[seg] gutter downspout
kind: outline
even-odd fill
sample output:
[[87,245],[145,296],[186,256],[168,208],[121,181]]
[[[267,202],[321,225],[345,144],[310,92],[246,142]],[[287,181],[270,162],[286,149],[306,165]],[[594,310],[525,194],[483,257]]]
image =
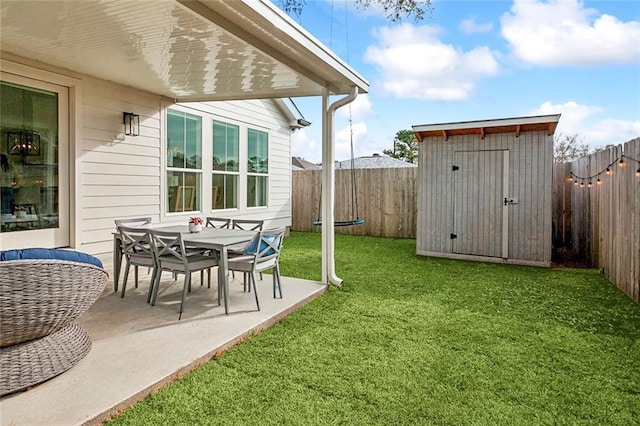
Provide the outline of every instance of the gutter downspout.
[[350,94],[338,100],[329,106],[329,92],[326,86],[323,90],[322,99],[323,118],[322,137],[323,142],[322,161],[323,166],[322,171],[322,266],[322,282],[327,285],[331,283],[337,286],[341,286],[343,280],[337,276],[335,271],[334,240],[335,242],[334,225],[335,183],[335,160],[334,155],[335,151],[333,122],[334,114],[337,109],[354,101],[358,94],[358,87],[352,86]]

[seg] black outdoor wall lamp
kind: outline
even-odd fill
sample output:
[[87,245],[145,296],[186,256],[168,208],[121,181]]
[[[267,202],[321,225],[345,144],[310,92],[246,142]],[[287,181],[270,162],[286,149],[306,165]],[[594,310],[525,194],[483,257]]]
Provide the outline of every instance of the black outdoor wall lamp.
[[135,114],[131,112],[123,112],[124,134],[128,136],[139,136],[139,115]]

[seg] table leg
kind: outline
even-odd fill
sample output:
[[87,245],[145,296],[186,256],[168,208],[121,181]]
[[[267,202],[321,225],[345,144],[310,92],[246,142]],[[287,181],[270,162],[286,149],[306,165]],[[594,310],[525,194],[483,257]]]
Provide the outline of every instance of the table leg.
[[119,281],[119,277],[121,269],[122,257],[123,257],[122,248],[120,242],[120,235],[114,235],[113,244],[113,257],[114,279],[114,292],[118,292]]
[[222,292],[224,301],[225,310],[225,314],[229,315],[228,314],[228,286],[229,288],[228,278],[227,247],[223,246],[220,250],[220,255],[218,269],[218,291]]

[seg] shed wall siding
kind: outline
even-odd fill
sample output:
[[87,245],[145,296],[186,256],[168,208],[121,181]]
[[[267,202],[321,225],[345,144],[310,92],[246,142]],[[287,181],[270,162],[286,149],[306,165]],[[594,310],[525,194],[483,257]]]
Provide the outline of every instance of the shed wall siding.
[[[79,180],[76,184],[80,194],[76,214],[79,232],[74,246],[79,250],[94,254],[109,253],[112,248],[112,235],[115,217],[151,216],[154,222],[162,221],[162,196],[161,125],[162,101],[161,97],[92,78],[82,79],[81,136],[76,162],[79,169]],[[267,226],[291,226],[291,208],[290,133],[289,124],[274,101],[253,100],[225,102],[190,104],[186,106],[209,113],[221,120],[228,119],[244,123],[248,126],[269,132],[269,181],[270,189],[268,207],[238,210],[233,212],[225,211],[224,216],[267,219]],[[132,111],[140,115],[140,137],[126,137],[124,141],[116,140],[116,135],[122,132],[122,111]],[[189,214],[179,218],[173,217],[166,220],[185,222]],[[205,211],[199,215],[216,215]]]
[[[452,136],[446,141],[440,137],[425,138],[419,145],[419,193],[417,219],[417,250],[419,254],[436,253],[454,256],[453,245],[450,235],[453,231],[454,221],[454,175],[452,169],[456,151],[509,150],[509,196],[518,198],[518,203],[509,206],[508,227],[508,260],[522,260],[522,263],[548,265],[551,259],[551,203],[552,145],[553,137],[543,132],[526,132],[516,138],[514,134],[489,134],[483,140],[477,135],[466,135]],[[475,238],[484,239],[481,234]]]

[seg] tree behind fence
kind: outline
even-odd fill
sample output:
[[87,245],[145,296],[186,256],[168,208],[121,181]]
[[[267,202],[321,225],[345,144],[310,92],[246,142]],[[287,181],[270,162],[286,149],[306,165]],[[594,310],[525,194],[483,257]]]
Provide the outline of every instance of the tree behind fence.
[[[356,199],[358,203],[358,216],[365,221],[363,225],[340,227],[335,228],[337,233],[405,238],[416,238],[416,194],[417,168],[379,168],[377,169],[355,169],[355,177]],[[321,170],[298,170],[293,172],[292,229],[302,231],[320,231],[320,226],[314,226],[313,222],[319,220],[321,188]],[[334,217],[336,221],[356,219],[353,205],[351,170],[336,170],[335,201]]]
[[[554,237],[557,244],[564,244],[572,248],[574,253],[588,261],[595,267],[602,269],[607,277],[624,292],[635,300],[640,302],[640,178],[635,174],[639,164],[629,160],[624,168],[615,163],[610,167],[611,175],[595,175],[620,158],[623,153],[632,159],[640,160],[640,137],[622,145],[571,162],[554,166]],[[578,186],[570,179],[571,173],[581,177],[595,176],[590,179],[578,179]],[[599,177],[603,183],[596,183]],[[587,187],[591,180],[592,188]]]

